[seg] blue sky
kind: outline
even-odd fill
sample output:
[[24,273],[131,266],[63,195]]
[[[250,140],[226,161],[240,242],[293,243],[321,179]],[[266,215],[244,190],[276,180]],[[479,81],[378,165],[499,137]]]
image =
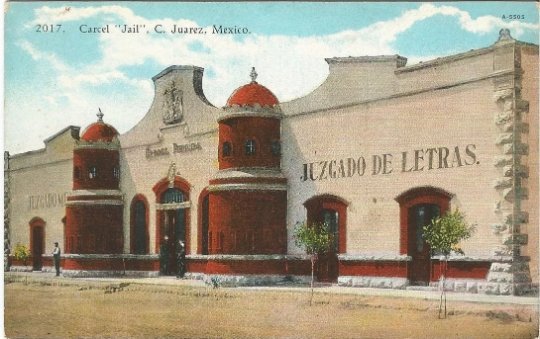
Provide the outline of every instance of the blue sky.
[[[538,10],[534,2],[354,3],[290,3],[286,2],[238,3],[197,3],[89,2],[24,2],[9,4],[5,17],[5,149],[17,153],[43,147],[43,140],[68,125],[85,126],[94,121],[98,106],[105,112],[105,119],[124,132],[134,126],[147,112],[153,97],[152,77],[168,66],[174,64],[198,65],[205,68],[204,92],[214,105],[222,107],[231,91],[249,80],[249,68],[256,65],[259,75],[258,81],[268,87],[283,101],[307,94],[323,81],[328,71],[324,57],[397,54],[410,58],[408,64],[491,45],[497,40],[499,28],[510,27],[514,38],[538,44]],[[247,28],[250,33],[233,35],[182,35],[153,33],[152,29],[157,23],[169,28],[173,25],[202,27],[210,31],[213,25]],[[112,33],[104,34],[81,33],[79,27],[84,24],[90,26],[144,24],[149,33],[129,34]],[[35,32],[38,24],[62,25],[61,32],[51,33]],[[520,15],[520,20],[509,20],[508,15]]]

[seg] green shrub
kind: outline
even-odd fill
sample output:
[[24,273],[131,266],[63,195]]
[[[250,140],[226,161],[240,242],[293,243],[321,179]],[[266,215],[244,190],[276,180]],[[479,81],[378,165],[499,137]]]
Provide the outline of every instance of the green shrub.
[[14,249],[14,258],[17,260],[23,261],[24,265],[26,265],[26,261],[30,256],[30,252],[29,248],[25,245],[20,243],[17,243]]

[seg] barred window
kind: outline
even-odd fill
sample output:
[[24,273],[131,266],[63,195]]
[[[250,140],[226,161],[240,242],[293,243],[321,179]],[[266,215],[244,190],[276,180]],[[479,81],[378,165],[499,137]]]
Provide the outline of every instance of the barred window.
[[232,152],[232,146],[230,142],[224,142],[222,146],[222,156],[225,157],[231,156]]
[[245,144],[245,154],[248,155],[255,155],[256,151],[256,144],[255,140],[254,140],[250,139],[252,140],[247,140]]
[[89,178],[91,179],[95,179],[97,176],[97,168],[95,166],[91,166],[88,171]]

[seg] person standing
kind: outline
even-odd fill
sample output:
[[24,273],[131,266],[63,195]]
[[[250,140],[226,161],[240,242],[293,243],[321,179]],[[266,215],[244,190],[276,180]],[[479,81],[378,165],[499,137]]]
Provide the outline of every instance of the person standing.
[[160,247],[159,255],[160,263],[160,271],[162,275],[166,275],[169,274],[169,249],[168,236],[165,236],[163,241],[161,242]]
[[60,244],[57,242],[54,243],[55,246],[53,250],[53,259],[56,272],[56,276],[59,276],[60,274],[60,259],[61,251],[58,245]]
[[180,240],[179,239],[179,243],[177,247],[177,263],[178,269],[177,274],[177,278],[183,278],[185,274],[186,270],[185,263],[185,256],[186,254],[184,241]]

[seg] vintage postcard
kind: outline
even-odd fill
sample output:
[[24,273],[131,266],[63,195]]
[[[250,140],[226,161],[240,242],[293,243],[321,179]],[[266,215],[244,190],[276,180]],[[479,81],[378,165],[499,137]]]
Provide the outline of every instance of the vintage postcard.
[[69,337],[382,338],[499,337],[530,338],[538,337],[539,153],[539,22],[536,2],[182,2],[71,2],[26,1],[4,3],[4,328],[6,337]]

